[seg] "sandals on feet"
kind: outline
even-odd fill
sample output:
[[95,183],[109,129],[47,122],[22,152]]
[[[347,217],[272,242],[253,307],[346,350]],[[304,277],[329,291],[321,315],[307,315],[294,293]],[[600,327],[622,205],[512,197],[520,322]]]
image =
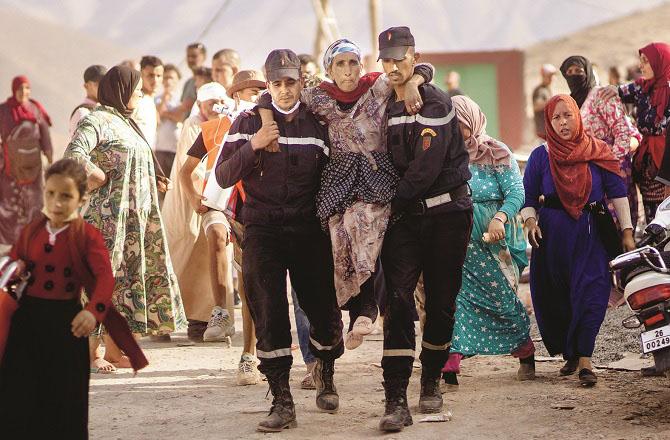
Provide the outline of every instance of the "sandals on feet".
[[348,350],[352,350],[357,348],[362,344],[363,340],[363,336],[359,334],[354,333],[354,331],[351,331],[346,334],[345,339],[345,348]]
[[559,371],[560,376],[567,376],[571,375],[576,372],[578,364],[578,360],[574,359],[576,360],[568,360],[565,364]]
[[90,372],[94,374],[113,374],[117,372],[116,368],[113,364],[102,358],[95,358],[91,363],[90,368]]
[[583,387],[590,387],[594,386],[597,382],[597,377],[593,371],[585,368],[580,370],[578,375],[580,383]]
[[352,332],[358,335],[363,336],[368,335],[372,332],[374,328],[374,324],[371,318],[364,316],[359,316],[356,320],[353,326]]

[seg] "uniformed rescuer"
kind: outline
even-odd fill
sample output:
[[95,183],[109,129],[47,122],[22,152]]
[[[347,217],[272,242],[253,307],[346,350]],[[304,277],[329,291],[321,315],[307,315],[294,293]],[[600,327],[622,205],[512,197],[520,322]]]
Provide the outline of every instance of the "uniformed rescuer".
[[[258,431],[270,432],[296,426],[295,408],[289,386],[289,374],[292,362],[290,325],[286,286],[287,271],[300,303],[310,322],[310,350],[318,359],[312,372],[317,390],[316,405],[321,411],[332,412],[338,410],[339,398],[333,382],[334,362],[343,352],[341,313],[337,306],[333,275],[333,264],[329,238],[321,230],[315,212],[315,198],[321,173],[329,151],[327,131],[299,100],[303,84],[300,72],[300,61],[294,52],[284,49],[271,51],[265,63],[268,90],[272,97],[274,121],[263,126],[256,110],[240,115],[233,124],[225,141],[215,172],[217,180],[222,187],[229,187],[241,180],[246,197],[241,215],[245,228],[243,244],[243,274],[248,303],[257,334],[257,355],[260,360],[259,370],[266,375],[274,398],[271,411],[258,425]],[[269,151],[265,148],[277,139],[280,151]]]
[[387,107],[387,143],[393,162],[401,177],[392,204],[392,214],[397,220],[386,234],[382,251],[382,264],[386,278],[388,294],[384,327],[384,342],[382,363],[386,398],[386,411],[380,422],[381,431],[397,431],[412,423],[406,393],[415,355],[414,304],[413,293],[422,272],[425,286],[425,307],[426,317],[420,357],[422,368],[419,408],[421,413],[441,412],[442,399],[439,387],[441,369],[447,359],[453,330],[456,297],[461,287],[462,270],[471,231],[473,211],[468,182],[471,176],[468,167],[469,159],[450,98],[446,93],[431,84],[422,84],[419,89],[423,104],[418,114],[410,115],[404,107],[405,84],[411,77],[418,58],[413,37],[408,27],[393,27],[379,34],[380,59],[394,89]]

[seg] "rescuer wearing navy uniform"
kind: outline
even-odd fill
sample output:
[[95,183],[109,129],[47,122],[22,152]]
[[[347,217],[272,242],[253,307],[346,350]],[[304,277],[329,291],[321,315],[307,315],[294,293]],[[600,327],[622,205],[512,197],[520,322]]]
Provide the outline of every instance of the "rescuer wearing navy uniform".
[[[270,52],[265,64],[268,89],[272,97],[274,121],[263,126],[256,110],[240,115],[232,125],[222,149],[215,173],[218,182],[223,188],[232,186],[241,180],[246,197],[241,215],[246,232],[242,244],[244,281],[248,303],[257,334],[257,355],[260,360],[259,370],[266,376],[274,398],[270,414],[259,423],[258,430],[272,432],[296,426],[295,408],[289,385],[289,374],[292,362],[290,325],[286,287],[286,275],[288,271],[302,308],[310,321],[310,349],[317,359],[313,374],[317,391],[316,406],[323,411],[332,412],[338,410],[339,398],[333,382],[334,362],[343,352],[341,313],[337,305],[334,283],[332,255],[329,238],[321,230],[316,214],[315,197],[329,150],[327,130],[299,100],[303,84],[298,56],[290,50],[282,49]],[[279,151],[265,148],[278,139]]]
[[408,27],[393,27],[379,34],[379,58],[394,90],[387,107],[387,145],[400,178],[392,205],[393,218],[398,219],[386,233],[381,258],[386,279],[388,296],[384,326],[384,345],[382,362],[386,400],[386,411],[380,422],[381,431],[397,431],[412,423],[406,393],[415,355],[414,292],[419,276],[423,273],[426,300],[425,307],[426,317],[420,358],[422,367],[419,409],[422,413],[441,412],[442,399],[439,387],[441,369],[447,360],[453,331],[456,297],[461,287],[462,271],[472,226],[472,204],[468,182],[471,176],[468,167],[469,157],[455,115],[455,111],[448,94],[429,83],[419,87],[423,105],[417,115],[409,115],[404,104],[405,84],[412,76],[414,67],[419,57],[415,52],[414,39]]

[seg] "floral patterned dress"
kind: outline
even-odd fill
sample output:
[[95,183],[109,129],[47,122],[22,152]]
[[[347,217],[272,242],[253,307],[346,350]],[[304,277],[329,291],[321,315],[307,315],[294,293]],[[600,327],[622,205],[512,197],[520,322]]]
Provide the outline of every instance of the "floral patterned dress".
[[[473,228],[464,266],[462,286],[456,300],[456,313],[452,346],[451,351],[465,355],[486,354],[510,354],[529,340],[530,322],[524,306],[517,295],[519,275],[528,262],[525,252],[526,244],[521,225],[515,217],[524,203],[525,195],[522,178],[517,162],[511,157],[511,166],[499,165],[495,166],[470,164],[472,197],[474,207]],[[489,222],[498,211],[505,213],[510,221],[505,225],[506,239],[489,245],[483,241],[483,234],[488,231]]]
[[[619,98],[605,99],[606,87],[594,87],[590,92],[581,107],[580,111],[586,133],[606,142],[620,162],[621,169],[624,173],[631,213],[632,224],[636,226],[638,217],[638,204],[637,189],[632,177],[632,155],[630,151],[630,138],[637,138],[640,142],[641,136],[627,115],[623,103]],[[608,207],[618,225],[618,221],[612,203],[608,202]]]
[[64,155],[83,162],[89,175],[98,167],[107,175],[107,182],[91,193],[89,200],[82,210],[83,218],[98,228],[102,233],[110,253],[115,279],[113,302],[116,307],[126,318],[132,331],[138,333],[159,335],[171,332],[185,325],[185,317],[178,286],[170,258],[159,207],[152,154],[149,145],[131,126],[123,116],[111,107],[101,106],[80,122]]

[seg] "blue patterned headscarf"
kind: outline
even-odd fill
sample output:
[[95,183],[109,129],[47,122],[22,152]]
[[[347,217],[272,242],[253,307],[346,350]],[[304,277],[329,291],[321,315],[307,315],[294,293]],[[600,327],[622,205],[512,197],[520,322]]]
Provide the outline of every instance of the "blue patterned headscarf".
[[325,70],[327,71],[331,65],[335,57],[340,54],[349,52],[353,52],[357,57],[360,61],[361,57],[361,53],[360,49],[356,44],[351,41],[347,39],[339,39],[332,43],[326,50],[324,54],[323,61],[323,65]]

